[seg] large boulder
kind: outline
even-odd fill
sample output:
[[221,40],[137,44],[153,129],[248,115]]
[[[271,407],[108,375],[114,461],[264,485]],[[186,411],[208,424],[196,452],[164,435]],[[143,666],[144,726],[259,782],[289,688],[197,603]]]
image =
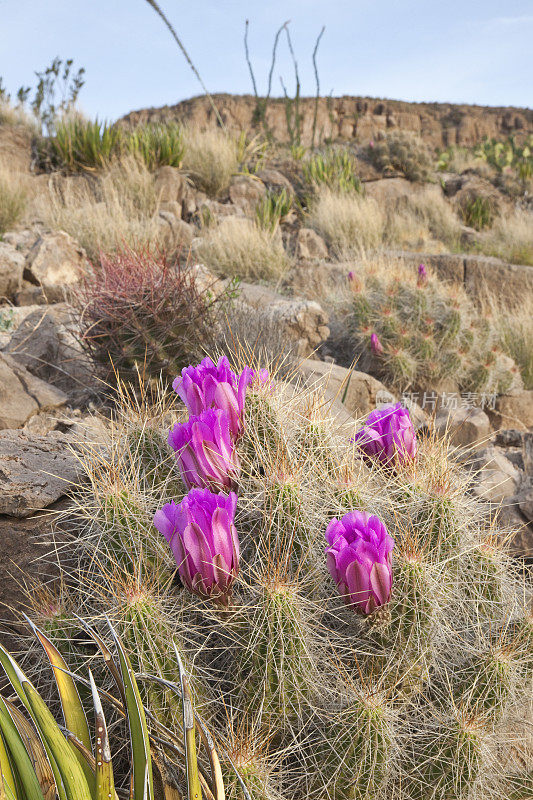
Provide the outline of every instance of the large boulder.
[[308,358],[299,363],[298,369],[308,386],[312,387],[314,385],[323,387],[328,397],[332,397],[341,402],[350,414],[358,417],[365,416],[379,405],[388,402],[394,402],[395,398],[382,383],[370,375],[356,370],[350,370],[338,365]]
[[533,428],[533,390],[518,390],[508,394],[498,396],[495,402],[495,408],[488,411],[494,429],[514,427],[520,430],[525,430]]
[[483,450],[476,456],[475,465],[477,471],[473,491],[476,496],[494,503],[500,503],[516,494],[520,484],[520,471],[506,458],[503,449],[493,446],[489,446]]
[[49,411],[61,408],[66,404],[68,398],[63,392],[38,378],[33,375],[9,355],[0,352],[0,430],[20,428],[34,415],[41,411]]
[[325,241],[313,230],[309,228],[300,228],[297,235],[297,255],[299,259],[310,260],[316,260],[327,259],[328,255],[328,250]]
[[70,486],[80,478],[81,468],[79,461],[69,449],[70,438],[64,434],[55,431],[42,436],[15,430],[0,431],[0,514],[21,518],[28,517],[38,511],[46,508],[67,494]]
[[84,274],[87,266],[87,259],[84,251],[67,233],[61,231],[53,233],[43,234],[36,242],[27,256],[24,274],[24,278],[35,285],[40,286],[48,302],[58,302],[64,299],[65,291],[75,286]]
[[302,358],[309,355],[329,337],[328,318],[326,313],[318,303],[300,298],[294,298],[288,299],[264,286],[240,283],[240,299],[268,321],[272,322],[282,330],[290,341],[294,343],[297,355]]
[[452,445],[467,448],[479,448],[486,445],[491,435],[491,428],[490,421],[487,415],[482,409],[474,407],[466,408],[445,408],[441,406],[438,410],[435,417],[435,430],[440,435],[447,434]]
[[231,202],[244,213],[248,216],[253,215],[258,204],[266,193],[266,188],[262,181],[256,177],[245,175],[238,175],[232,178],[229,189],[229,194]]
[[0,303],[6,300],[13,300],[16,293],[20,290],[22,282],[25,260],[22,254],[15,249],[15,247],[9,244],[4,241],[0,241]]

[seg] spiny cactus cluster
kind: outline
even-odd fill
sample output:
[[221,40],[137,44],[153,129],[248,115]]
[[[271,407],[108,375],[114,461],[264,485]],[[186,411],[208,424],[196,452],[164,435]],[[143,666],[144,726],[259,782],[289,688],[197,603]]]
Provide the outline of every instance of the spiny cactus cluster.
[[383,172],[401,173],[410,181],[423,181],[427,179],[432,166],[432,161],[427,148],[419,138],[403,131],[384,135],[376,141],[370,143],[366,150],[367,155],[376,168]]
[[[531,795],[532,751],[528,751],[533,677],[533,622],[525,585],[501,548],[482,505],[467,494],[467,478],[449,458],[446,443],[429,435],[415,441],[407,419],[381,416],[379,432],[372,420],[338,423],[321,393],[256,371],[238,396],[236,377],[221,381],[216,365],[190,385],[176,384],[187,404],[218,405],[239,424],[203,449],[205,461],[195,461],[197,474],[215,480],[224,466],[221,446],[233,447],[231,491],[225,486],[189,490],[189,510],[160,536],[152,521],[165,528],[158,513],[172,501],[179,506],[194,478],[190,461],[211,422],[200,413],[186,423],[194,441],[185,460],[177,452],[181,474],[187,474],[187,486],[179,480],[172,450],[160,444],[169,428],[188,419],[176,397],[124,407],[110,427],[107,444],[85,451],[87,482],[76,494],[78,568],[64,576],[63,595],[38,623],[59,638],[62,626],[70,642],[69,665],[74,666],[87,657],[70,637],[69,618],[72,608],[105,636],[104,614],[110,618],[122,640],[129,644],[134,670],[176,680],[171,654],[175,643],[190,676],[198,709],[216,735],[224,771],[235,763],[253,800],[323,800],[500,800],[504,797],[524,800]],[[172,695],[150,696],[151,712],[172,731],[182,724]],[[195,491],[227,494],[208,514],[192,520],[190,498]],[[372,602],[361,604],[351,593],[368,579]],[[229,778],[227,798],[245,800],[241,784]],[[391,446],[384,458],[374,458],[376,435]],[[167,547],[173,536],[182,537],[179,546]],[[226,601],[208,589],[217,585]],[[346,546],[353,556],[337,557]]]
[[376,374],[394,388],[403,391],[410,387],[423,391],[437,387],[442,380],[451,378],[457,382],[461,390],[484,393],[505,393],[521,384],[520,373],[513,361],[500,348],[496,329],[487,314],[481,315],[461,288],[444,284],[421,263],[418,270],[397,264],[381,264],[375,262],[362,265],[347,276],[348,298],[344,307],[346,336],[351,338],[360,367]]

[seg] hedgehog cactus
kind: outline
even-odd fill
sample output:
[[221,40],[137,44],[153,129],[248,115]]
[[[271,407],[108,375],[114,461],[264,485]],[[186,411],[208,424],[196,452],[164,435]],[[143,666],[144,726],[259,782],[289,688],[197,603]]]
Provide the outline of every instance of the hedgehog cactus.
[[[134,668],[167,677],[169,641],[177,638],[184,662],[194,667],[196,693],[202,696],[201,713],[230,757],[246,773],[252,800],[431,800],[524,800],[531,795],[531,754],[525,750],[533,668],[533,625],[523,578],[510,564],[481,502],[467,493],[471,477],[451,459],[446,442],[429,435],[416,439],[406,417],[392,449],[363,450],[355,434],[373,425],[373,418],[340,424],[330,417],[328,402],[316,390],[272,380],[248,386],[238,437],[231,440],[240,466],[239,476],[217,488],[221,505],[235,504],[233,515],[207,535],[185,538],[174,554],[152,523],[153,515],[173,501],[177,508],[189,486],[175,497],[166,491],[179,478],[169,447],[171,484],[153,483],[139,463],[132,469],[131,432],[141,426],[132,408],[109,432],[108,448],[86,453],[87,484],[81,486],[76,508],[78,565],[68,579],[78,614],[99,628],[106,613],[141,659]],[[136,502],[128,523],[130,559],[118,559],[112,525],[101,506],[109,491],[110,478]],[[232,537],[232,524],[240,539],[239,574],[227,560],[233,597],[226,607],[217,602],[220,575],[214,561]],[[166,691],[155,702],[155,712],[170,730],[179,729],[180,709]],[[154,413],[153,425],[163,433],[178,417],[186,429],[191,424],[175,412],[170,420]],[[190,554],[194,569],[180,583],[175,573]],[[246,796],[235,781],[228,795],[236,800]],[[135,586],[135,596],[117,590],[117,579],[121,587]],[[396,456],[392,463],[379,457],[382,451]],[[193,584],[204,572],[209,585]],[[224,772],[231,768],[220,747]],[[235,719],[240,732],[235,745]]]
[[340,312],[346,316],[346,336],[351,340],[362,368],[374,373],[400,392],[412,387],[421,392],[435,388],[443,379],[454,378],[463,391],[501,393],[520,386],[520,377],[511,359],[503,354],[497,346],[495,329],[477,310],[463,291],[442,282],[422,263],[418,270],[408,269],[396,263],[381,270],[372,265],[362,265],[358,272],[358,281],[347,281],[348,296]]

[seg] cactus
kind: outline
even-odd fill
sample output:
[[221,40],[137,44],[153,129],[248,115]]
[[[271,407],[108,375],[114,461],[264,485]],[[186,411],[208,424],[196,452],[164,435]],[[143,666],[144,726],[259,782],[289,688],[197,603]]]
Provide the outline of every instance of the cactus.
[[[420,393],[446,379],[457,380],[461,390],[488,394],[506,392],[521,385],[518,371],[511,358],[503,354],[498,346],[496,328],[477,311],[464,291],[447,285],[426,269],[423,283],[415,272],[399,264],[361,265],[356,280],[347,281],[348,295],[340,310],[345,317],[345,336],[351,341],[361,368],[375,374],[393,388],[402,392],[412,387]],[[382,347],[378,351],[370,345],[372,336],[377,336]]]
[[[177,415],[162,415],[160,406],[130,407],[118,415],[105,447],[85,452],[84,461],[89,481],[74,491],[76,539],[69,554],[78,560],[69,575],[69,604],[103,635],[104,613],[112,620],[130,654],[134,671],[170,676],[174,663],[169,644],[174,638],[192,676],[193,687],[218,742],[224,775],[231,775],[231,761],[247,779],[252,800],[389,800],[493,800],[497,797],[519,797],[531,767],[507,742],[526,737],[528,721],[518,715],[530,704],[533,667],[533,629],[524,580],[508,560],[481,502],[467,493],[469,477],[453,460],[447,443],[431,435],[419,437],[407,464],[379,464],[362,450],[356,434],[363,421],[338,426],[320,389],[288,384],[272,379],[250,387],[235,444],[241,464],[234,523],[240,542],[239,566],[226,607],[191,591],[176,578],[176,562],[165,541],[150,524],[155,512],[182,496],[168,496],[176,484],[148,478],[154,470],[163,477],[166,454],[156,464],[165,431]],[[325,531],[333,520],[355,510],[378,516],[395,542],[386,566],[393,583],[375,611],[351,597],[347,605],[327,567]],[[155,714],[175,738],[181,730],[176,697],[171,691],[142,688],[143,696],[152,700]],[[430,290],[420,306],[423,317],[439,323],[435,341],[454,340],[457,321],[434,307]],[[400,284],[386,300],[391,307],[416,289]],[[248,800],[237,778],[229,777],[227,797]],[[135,444],[145,429],[156,431],[156,447]],[[369,310],[380,283],[373,278],[369,290]],[[81,648],[72,665],[80,668],[88,655]],[[127,559],[116,548],[126,537],[129,554]],[[237,734],[232,727],[234,717],[244,723]],[[458,331],[472,330],[463,322]]]

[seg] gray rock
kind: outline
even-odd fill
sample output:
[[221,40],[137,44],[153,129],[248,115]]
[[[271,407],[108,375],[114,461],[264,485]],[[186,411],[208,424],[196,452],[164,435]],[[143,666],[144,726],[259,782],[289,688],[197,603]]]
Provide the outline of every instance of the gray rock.
[[325,241],[313,230],[309,228],[300,228],[297,237],[297,254],[298,258],[307,260],[324,259],[328,258],[328,250]]
[[60,408],[66,404],[68,398],[63,392],[34,376],[7,354],[0,353],[0,429],[20,428],[26,423],[28,419],[40,411],[48,411]]
[[271,168],[267,168],[257,173],[257,175],[265,185],[268,191],[278,194],[285,190],[290,196],[294,196],[294,189],[288,178],[279,171]]
[[14,246],[3,241],[0,241],[0,303],[4,300],[13,300],[16,293],[21,288],[25,260],[23,255],[16,250]]
[[251,216],[255,211],[257,205],[266,193],[266,188],[262,181],[258,178],[246,175],[238,175],[232,178],[229,189],[229,194],[232,204],[243,211],[246,215]]
[[533,477],[533,432],[527,432],[523,435],[522,448],[522,452],[525,474]]
[[386,398],[390,402],[395,400],[382,383],[368,374],[354,370],[350,370],[341,366],[313,359],[307,358],[299,364],[298,369],[308,386],[322,387],[327,395],[342,403],[349,413],[357,417],[365,416]]
[[501,449],[490,445],[476,456],[476,465],[479,471],[475,477],[474,494],[483,499],[498,503],[515,495],[520,484],[520,472],[505,456]]
[[435,430],[441,436],[447,434],[452,445],[459,447],[480,447],[485,446],[491,434],[490,420],[485,412],[478,408],[464,408],[450,409],[440,407],[435,418]]
[[24,277],[29,281],[42,288],[48,302],[57,302],[64,299],[65,291],[74,286],[83,275],[87,267],[87,261],[84,250],[65,232],[60,231],[53,233],[45,234],[38,239],[27,256]]
[[499,446],[508,447],[521,447],[522,445],[524,434],[522,431],[515,429],[504,429],[497,432],[495,438],[495,444]]
[[166,165],[159,168],[155,174],[155,190],[161,204],[162,203],[177,203],[180,208],[179,216],[181,217],[181,205],[187,193],[188,186],[185,175],[176,167]]
[[189,247],[192,241],[194,234],[194,228],[190,225],[169,211],[160,211],[158,221],[167,246],[180,247]]
[[494,410],[490,410],[489,415],[493,426],[495,429],[512,427],[521,430],[525,430],[533,428],[533,390],[527,390],[523,389],[505,395],[501,395],[497,397]]
[[68,449],[70,438],[64,434],[55,431],[42,436],[19,431],[0,431],[0,513],[20,518],[28,517],[37,511],[45,509],[67,493],[70,485],[78,480],[81,474],[81,469],[78,459]]

